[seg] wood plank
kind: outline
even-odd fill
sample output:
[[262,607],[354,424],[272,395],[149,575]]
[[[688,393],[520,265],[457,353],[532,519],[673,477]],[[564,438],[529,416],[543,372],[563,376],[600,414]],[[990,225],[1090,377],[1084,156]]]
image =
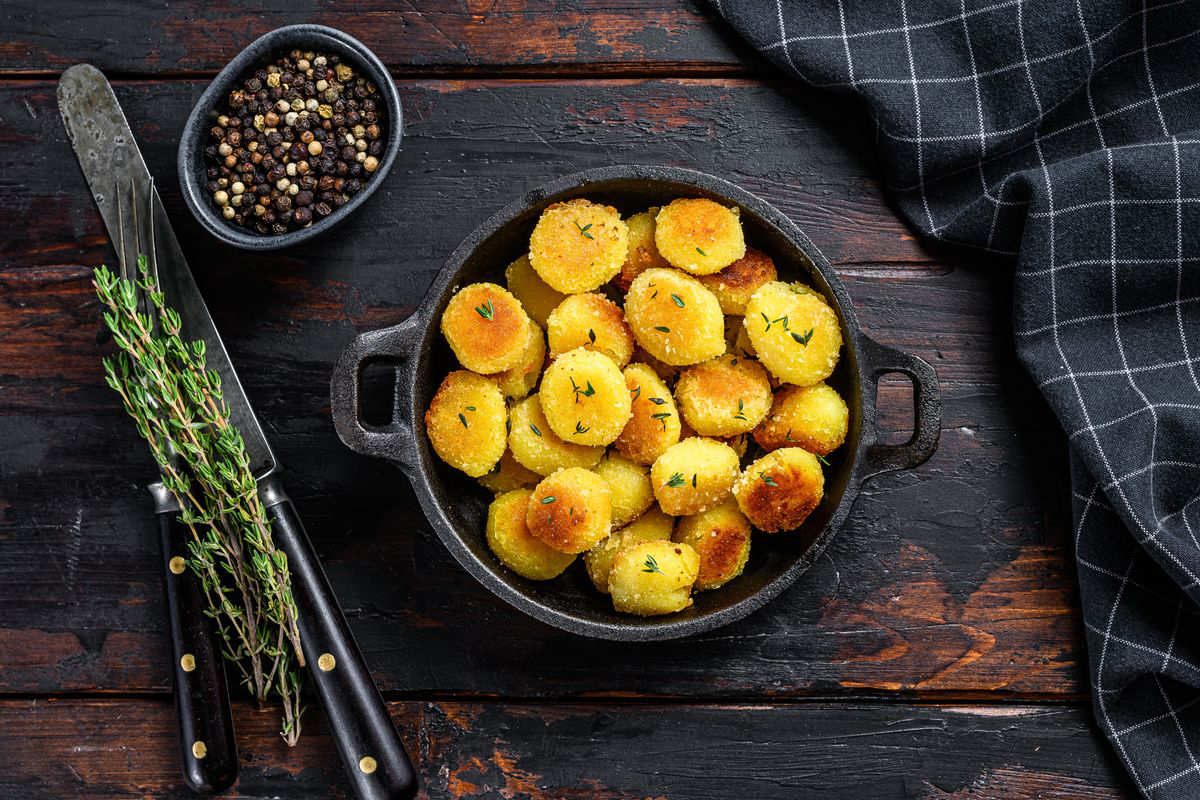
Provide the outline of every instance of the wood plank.
[[536,0],[385,3],[380,0],[345,0],[302,3],[240,2],[234,6],[190,0],[160,6],[133,2],[101,4],[72,0],[51,5],[30,0],[12,0],[5,4],[5,38],[0,44],[0,75],[57,72],[73,63],[88,61],[106,71],[137,75],[214,73],[257,36],[284,25],[305,22],[330,25],[361,39],[390,66],[401,71],[481,71],[504,68],[553,73],[585,69],[634,70],[744,69],[748,59],[755,67],[762,64],[706,3],[695,0],[632,0],[618,4],[580,0],[568,4]]
[[[392,715],[417,765],[424,798],[680,798],[724,800],[729,797],[834,799],[1111,800],[1136,797],[1085,709],[1076,707],[847,705],[807,704],[783,706],[546,705],[409,701],[391,704]],[[7,797],[103,800],[136,796],[182,796],[171,707],[165,699],[10,701],[0,703],[0,749],[8,765],[0,774],[0,791]],[[240,705],[236,711],[242,778],[230,798],[345,797],[345,785],[320,712],[309,713],[300,743],[290,752],[275,733],[273,714]]]
[[[131,82],[117,86],[216,318],[281,459],[290,469],[288,482],[381,685],[399,691],[547,697],[627,693],[751,698],[871,691],[983,692],[1077,696],[1087,690],[1070,548],[1063,440],[1039,397],[1011,356],[1008,273],[967,253],[925,253],[890,212],[871,174],[870,143],[852,109],[792,87],[737,80],[639,81],[402,82],[410,123],[404,152],[387,186],[336,234],[302,251],[251,255],[222,248],[204,235],[181,207],[175,182],[173,138],[201,82]],[[834,260],[869,334],[934,362],[944,383],[945,416],[941,450],[925,468],[871,482],[829,552],[799,585],[747,620],[696,639],[636,647],[578,640],[523,617],[467,578],[432,535],[399,471],[347,452],[329,425],[327,383],[331,363],[356,332],[398,321],[410,312],[445,256],[477,222],[537,182],[580,168],[630,161],[684,165],[723,175],[772,201],[799,223]],[[144,488],[152,467],[99,375],[98,315],[87,285],[88,269],[112,255],[57,119],[51,83],[0,83],[0,228],[13,233],[0,247],[0,645],[0,691],[163,690],[169,681],[152,527]],[[900,429],[909,421],[903,390],[885,386],[885,426]]]

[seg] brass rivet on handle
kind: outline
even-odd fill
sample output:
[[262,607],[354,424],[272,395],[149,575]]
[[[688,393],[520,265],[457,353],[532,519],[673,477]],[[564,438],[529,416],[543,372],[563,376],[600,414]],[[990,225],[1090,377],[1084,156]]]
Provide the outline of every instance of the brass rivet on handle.
[[196,663],[194,655],[190,653],[184,653],[180,659],[180,667],[186,672],[191,672],[196,668]]
[[328,672],[334,669],[336,665],[336,658],[330,653],[327,652],[322,654],[318,657],[317,664],[321,671]]
[[372,756],[365,756],[360,759],[358,766],[361,772],[368,775],[373,773],[377,767],[377,762]]
[[173,556],[169,562],[169,568],[172,573],[176,575],[182,574],[185,570],[186,566],[185,560],[179,556]]
[[202,759],[207,755],[207,748],[205,743],[201,740],[197,740],[191,747],[192,752],[195,758]]

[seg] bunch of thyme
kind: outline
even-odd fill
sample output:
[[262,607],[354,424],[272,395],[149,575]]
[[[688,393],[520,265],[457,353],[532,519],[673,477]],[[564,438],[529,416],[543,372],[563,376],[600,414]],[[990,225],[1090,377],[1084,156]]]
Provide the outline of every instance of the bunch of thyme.
[[[180,315],[168,306],[148,270],[145,257],[139,257],[136,283],[118,277],[102,266],[95,270],[93,284],[104,310],[103,317],[120,352],[103,360],[107,384],[119,394],[141,437],[147,442],[158,465],[163,483],[180,504],[179,519],[190,531],[188,566],[200,578],[208,603],[207,614],[214,620],[223,641],[224,654],[261,705],[274,690],[282,704],[281,735],[290,747],[299,739],[301,707],[299,667],[304,665],[286,555],[276,549],[241,434],[231,423],[217,372],[206,367],[204,341],[182,341]],[[138,311],[138,295],[145,293],[153,307],[150,315]]]

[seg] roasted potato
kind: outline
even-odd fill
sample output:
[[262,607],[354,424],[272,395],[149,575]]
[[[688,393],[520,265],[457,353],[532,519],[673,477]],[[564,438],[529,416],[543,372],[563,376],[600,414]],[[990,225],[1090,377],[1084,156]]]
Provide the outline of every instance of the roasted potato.
[[531,488],[539,482],[542,476],[528,469],[514,459],[511,450],[506,450],[494,470],[477,479],[480,484],[494,493],[499,494],[523,488]]
[[628,524],[648,509],[654,503],[654,495],[651,487],[648,468],[632,461],[617,453],[609,452],[593,470],[608,482],[612,491],[612,523],[615,528]]
[[787,447],[775,450],[761,457],[748,466],[734,485],[733,491],[740,509],[756,528],[769,533],[795,529],[800,526],[819,504],[823,496],[824,476],[816,456],[798,447]]
[[493,376],[506,398],[519,399],[529,394],[537,384],[546,361],[546,347],[543,330],[531,319],[528,324],[528,331],[526,344],[519,362],[511,368]]
[[551,288],[563,293],[572,294],[592,291],[612,279],[619,271],[626,258],[628,249],[628,229],[616,209],[581,199],[552,204],[543,211],[530,237],[529,260],[535,271]]
[[747,303],[744,324],[755,352],[763,365],[783,382],[803,386],[812,385],[825,379],[832,373],[839,359],[842,337],[837,315],[821,296],[805,285],[771,282],[760,287]]
[[744,256],[718,272],[698,277],[699,281],[716,296],[724,313],[730,315],[741,316],[745,314],[745,307],[750,298],[763,284],[776,280],[777,274],[775,266],[771,258],[764,253],[749,247]]
[[648,269],[634,280],[626,297],[625,309],[628,322],[639,345],[654,357],[670,365],[679,366],[698,363],[720,355],[725,350],[724,319],[716,298],[693,277],[676,270]]
[[626,259],[614,281],[622,291],[628,291],[633,280],[642,272],[650,268],[663,268],[671,266],[659,253],[654,240],[655,232],[655,219],[660,209],[652,206],[647,211],[632,215],[626,221],[628,229],[628,253]]
[[616,440],[631,417],[631,397],[621,372],[607,356],[580,347],[560,356],[552,362],[543,375],[539,395],[543,412],[553,431],[565,441],[587,445],[606,445]]
[[746,255],[746,246],[737,207],[728,208],[709,199],[676,199],[660,210],[656,218],[655,241],[659,253],[673,266],[696,275],[714,274]]
[[712,360],[685,368],[675,386],[675,396],[680,412],[694,430],[702,436],[727,437],[750,431],[764,419],[771,407],[772,393],[766,371],[755,361],[727,354]]
[[527,513],[531,492],[527,489],[518,489],[498,495],[489,506],[486,525],[486,540],[491,550],[504,565],[523,577],[532,580],[548,580],[558,576],[575,560],[575,555],[553,549],[531,534],[527,525]]
[[646,465],[652,464],[666,449],[680,440],[680,418],[671,392],[655,372],[645,364],[635,363],[628,366],[622,374],[631,397],[631,416],[615,443],[616,449],[632,461]]
[[549,315],[562,301],[566,296],[552,288],[542,280],[530,264],[528,254],[524,254],[506,268],[505,276],[508,289],[520,302],[528,315],[542,328],[546,327]]
[[611,528],[611,490],[606,480],[594,472],[580,468],[567,468],[556,472],[542,480],[535,488],[529,500],[527,511],[527,525],[532,534],[547,545],[564,553],[579,553],[588,549],[609,535]]
[[685,544],[654,540],[630,545],[620,550],[614,558],[608,579],[608,587],[616,610],[641,616],[650,616],[680,611],[692,605],[691,590],[699,572],[700,557],[691,547]]
[[776,393],[771,410],[763,421],[754,431],[754,438],[764,450],[769,451],[788,446],[797,446],[821,456],[826,456],[842,444],[847,434],[849,418],[848,406],[836,390],[822,382],[809,387],[785,386]]
[[625,320],[622,309],[601,294],[588,293],[568,296],[549,316],[547,326],[550,354],[552,359],[571,350],[581,347],[607,355],[619,368],[623,368],[629,361],[634,348],[633,334]]
[[651,480],[656,499],[664,512],[674,516],[697,514],[719,504],[728,497],[739,472],[739,459],[735,451],[727,444],[712,439],[693,437],[672,446],[655,461],[651,469]]
[[608,537],[584,553],[583,559],[588,575],[599,592],[608,594],[608,578],[614,558],[623,549],[637,543],[656,540],[670,540],[675,520],[654,506],[628,525],[614,532]]
[[699,574],[695,584],[696,590],[708,590],[718,588],[741,574],[748,560],[751,541],[751,525],[739,509],[734,499],[730,498],[720,505],[701,513],[679,518],[672,537],[673,541],[688,544],[697,552],[700,558]]
[[450,300],[441,318],[441,330],[452,350],[464,368],[482,374],[498,373],[516,366],[520,362],[528,344],[528,316],[517,299],[505,289],[493,283],[476,283],[461,288]]
[[650,355],[645,349],[635,344],[634,352],[631,358],[631,363],[640,363],[649,366],[667,386],[672,386],[680,373],[681,367],[667,364]]
[[550,427],[543,413],[539,396],[534,394],[515,404],[510,413],[510,429],[508,435],[508,444],[514,459],[522,466],[542,476],[547,476],[559,469],[570,467],[593,468],[604,454],[604,447],[587,446],[566,442],[559,438]]
[[507,412],[501,391],[494,381],[463,369],[449,373],[442,382],[430,403],[424,418],[427,433],[435,453],[448,464],[472,477],[479,477],[487,473],[497,464],[504,452]]

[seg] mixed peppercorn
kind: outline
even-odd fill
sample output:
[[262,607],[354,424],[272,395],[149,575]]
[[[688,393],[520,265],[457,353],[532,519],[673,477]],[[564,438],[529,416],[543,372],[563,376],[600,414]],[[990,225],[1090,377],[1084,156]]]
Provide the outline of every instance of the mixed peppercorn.
[[205,152],[208,194],[220,214],[228,221],[266,235],[278,235],[313,224],[347,203],[370,180],[379,167],[386,139],[385,116],[379,88],[336,55],[294,50],[248,76],[229,94],[225,107],[219,109]]

